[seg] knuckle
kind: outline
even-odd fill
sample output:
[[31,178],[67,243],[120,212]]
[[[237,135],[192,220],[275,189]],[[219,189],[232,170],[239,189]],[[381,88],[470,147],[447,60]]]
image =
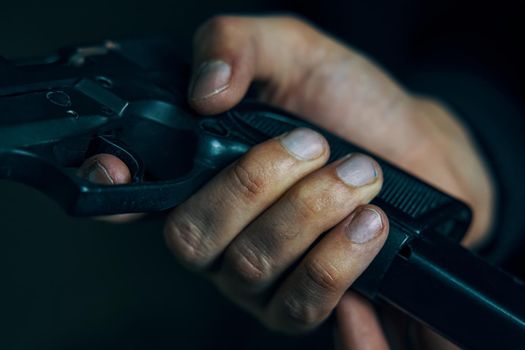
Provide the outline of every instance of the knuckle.
[[284,329],[293,333],[305,331],[313,328],[323,320],[317,307],[312,304],[300,299],[296,296],[291,295],[284,298],[282,304],[282,313],[283,319],[281,322]]
[[311,286],[311,292],[317,295],[329,293],[329,294],[336,293],[342,286],[339,275],[339,272],[335,266],[328,262],[322,262],[316,259],[306,260],[304,265],[304,269],[307,280],[307,285]]
[[294,205],[297,209],[297,213],[303,213],[304,216],[307,217],[311,215],[317,215],[321,210],[321,206],[317,198],[313,197],[309,195],[307,189],[303,187],[299,188],[294,188],[290,193],[290,200]]
[[240,193],[246,198],[251,199],[263,193],[266,187],[266,182],[264,171],[254,162],[253,162],[244,158],[234,164],[231,172],[233,177],[236,188],[240,189]]
[[186,265],[193,268],[198,269],[202,268],[209,259],[208,254],[209,250],[205,243],[204,237],[204,233],[200,227],[190,220],[173,217],[166,223],[164,231],[165,238],[168,246],[178,259],[182,261]]
[[296,31],[294,32],[303,33],[306,28],[310,27],[310,26],[308,22],[305,18],[300,16],[296,14],[286,14],[281,17],[282,24],[286,29]]
[[294,205],[298,213],[302,213],[306,217],[316,217],[323,214],[328,208],[335,208],[339,205],[341,194],[329,189],[325,189],[321,191],[306,184],[295,188],[290,191],[290,200]]
[[286,15],[281,18],[281,27],[283,31],[289,35],[292,41],[296,44],[294,47],[300,47],[306,44],[319,44],[319,37],[318,33],[315,29],[314,25],[305,18],[297,15]]
[[229,249],[227,253],[227,262],[231,271],[237,280],[241,282],[244,287],[250,289],[256,288],[266,283],[270,278],[271,270],[271,266],[269,258],[259,250],[253,247],[250,247],[250,244],[236,244]]
[[204,37],[208,35],[218,36],[221,37],[232,31],[236,25],[236,18],[232,16],[215,15],[204,22],[197,30],[194,37],[194,41],[200,41]]

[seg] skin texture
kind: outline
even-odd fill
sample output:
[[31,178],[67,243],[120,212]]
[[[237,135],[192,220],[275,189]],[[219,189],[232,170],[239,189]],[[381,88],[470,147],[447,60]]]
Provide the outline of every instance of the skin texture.
[[[329,148],[323,140],[320,153],[310,159],[299,158],[285,145],[293,145],[282,136],[259,145],[226,169],[187,201],[173,210],[167,218],[165,233],[168,246],[181,263],[211,279],[226,296],[251,313],[271,329],[287,332],[301,332],[317,327],[335,308],[338,319],[337,344],[342,349],[387,349],[388,344],[372,307],[359,297],[345,292],[380,250],[388,234],[388,220],[381,209],[367,204],[380,190],[382,183],[381,171],[375,161],[363,156],[354,156],[328,164]],[[229,109],[240,101],[253,81],[259,82],[261,100],[292,112],[379,155],[470,204],[474,213],[474,221],[463,244],[473,247],[482,243],[491,221],[493,188],[484,166],[472,144],[469,134],[447,109],[436,101],[411,95],[363,55],[345,46],[298,19],[289,17],[220,17],[209,20],[194,35],[194,74],[188,97],[191,106],[200,114],[215,114]],[[363,157],[377,175],[368,181],[349,182],[341,177],[343,166],[353,157]],[[108,183],[119,183],[127,170],[121,160],[105,155],[99,162],[105,173],[114,175]],[[428,331],[417,333],[422,347],[454,348]],[[377,219],[373,225],[365,223],[363,212]],[[362,234],[367,227],[376,227],[370,235]],[[88,177],[86,164],[79,173]],[[362,164],[356,173],[365,174]]]

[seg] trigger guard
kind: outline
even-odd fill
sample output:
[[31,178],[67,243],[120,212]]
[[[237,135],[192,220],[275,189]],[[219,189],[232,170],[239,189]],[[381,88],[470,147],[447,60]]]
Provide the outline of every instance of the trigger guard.
[[132,183],[140,182],[143,180],[144,172],[143,164],[139,157],[123,142],[115,138],[106,136],[96,136],[91,141],[86,152],[85,157],[86,159],[95,155],[104,153],[113,155],[123,161],[129,169]]

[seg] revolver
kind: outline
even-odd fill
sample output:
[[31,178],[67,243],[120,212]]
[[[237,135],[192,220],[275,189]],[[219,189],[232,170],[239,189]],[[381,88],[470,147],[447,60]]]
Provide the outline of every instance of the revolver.
[[[352,152],[371,153],[289,114],[247,98],[231,110],[213,117],[199,117],[187,107],[185,94],[189,69],[180,59],[173,45],[163,40],[131,40],[118,42],[108,41],[97,45],[68,48],[40,59],[9,61],[0,57],[0,178],[24,183],[41,191],[60,204],[67,213],[76,217],[138,212],[157,212],[172,208],[190,196],[223,168],[240,157],[254,145],[298,127],[307,127],[322,133],[330,144],[332,161]],[[525,349],[525,284],[458,245],[470,224],[471,212],[466,205],[372,154],[381,166],[384,174],[384,186],[373,202],[385,211],[390,221],[390,235],[377,257],[352,287],[374,302],[390,304],[417,320],[429,326],[459,346],[470,349],[492,348]],[[91,183],[77,176],[75,170],[86,158],[99,153],[113,154],[125,162],[132,174],[131,184],[108,186]]]

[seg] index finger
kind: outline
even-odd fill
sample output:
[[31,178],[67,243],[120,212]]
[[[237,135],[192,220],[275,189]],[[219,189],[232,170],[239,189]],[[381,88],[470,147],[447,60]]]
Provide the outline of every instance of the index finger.
[[[77,171],[77,175],[94,183],[105,185],[114,185],[130,183],[131,181],[131,175],[130,171],[124,162],[114,155],[102,153],[104,154],[98,154],[87,159],[84,162]],[[144,214],[125,214],[97,217],[97,218],[107,222],[120,223],[130,222],[142,216]]]

